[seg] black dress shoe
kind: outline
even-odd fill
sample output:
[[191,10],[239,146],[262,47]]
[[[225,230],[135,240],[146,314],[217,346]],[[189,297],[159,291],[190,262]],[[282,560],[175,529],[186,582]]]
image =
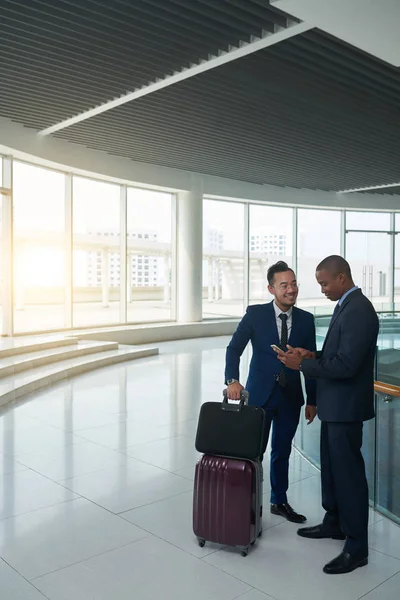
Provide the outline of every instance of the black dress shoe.
[[364,566],[368,564],[368,557],[364,555],[365,556],[356,555],[352,555],[346,552],[342,552],[342,553],[330,562],[326,564],[323,570],[326,574],[343,574],[351,572],[360,567]]
[[288,521],[296,523],[302,523],[306,521],[306,517],[295,512],[289,504],[285,503],[286,504],[271,504],[271,513],[277,515],[281,516],[287,519]]
[[344,534],[340,531],[331,531],[322,524],[311,527],[302,528],[297,531],[297,534],[302,537],[312,539],[322,539],[329,538],[337,540],[345,540],[346,538]]

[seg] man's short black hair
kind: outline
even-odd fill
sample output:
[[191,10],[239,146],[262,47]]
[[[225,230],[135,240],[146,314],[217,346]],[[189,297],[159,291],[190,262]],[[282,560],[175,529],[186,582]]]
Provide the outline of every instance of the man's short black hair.
[[295,277],[294,270],[290,268],[286,262],[282,261],[278,261],[277,263],[273,265],[268,269],[267,276],[268,283],[272,286],[274,282],[275,274],[278,273],[282,272],[291,271]]
[[326,270],[334,276],[336,276],[341,273],[345,274],[348,278],[352,279],[352,275],[350,266],[348,262],[342,257],[338,255],[332,255],[327,257],[322,261],[319,264],[316,269],[316,271]]

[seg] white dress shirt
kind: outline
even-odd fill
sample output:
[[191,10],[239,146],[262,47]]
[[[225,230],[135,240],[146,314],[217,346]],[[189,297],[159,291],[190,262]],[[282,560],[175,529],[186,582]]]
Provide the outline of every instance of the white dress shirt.
[[275,312],[277,328],[278,329],[279,339],[281,342],[282,325],[282,321],[279,316],[282,313],[287,315],[288,317],[287,322],[288,336],[288,340],[290,335],[292,324],[292,317],[293,307],[292,307],[287,311],[282,311],[276,304],[274,300],[273,304]]

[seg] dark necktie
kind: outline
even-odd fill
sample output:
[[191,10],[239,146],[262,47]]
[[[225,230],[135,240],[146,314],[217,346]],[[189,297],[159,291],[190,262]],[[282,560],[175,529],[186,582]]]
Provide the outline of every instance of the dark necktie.
[[[288,329],[287,325],[288,315],[282,312],[279,316],[282,322],[281,334],[280,345],[281,350],[285,352],[287,351],[288,333]],[[282,364],[281,370],[277,378],[278,383],[282,388],[286,387],[287,383],[287,377]]]
[[341,306],[340,307],[339,301],[336,305],[330,321],[328,331],[332,325],[333,322],[337,315],[340,310]]
[[339,311],[341,306],[340,305],[338,301],[337,303],[334,310],[332,317],[332,319],[334,318]]

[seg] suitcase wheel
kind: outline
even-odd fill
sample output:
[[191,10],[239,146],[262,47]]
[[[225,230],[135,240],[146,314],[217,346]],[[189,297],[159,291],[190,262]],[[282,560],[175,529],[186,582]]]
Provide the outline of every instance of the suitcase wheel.
[[198,539],[198,544],[200,547],[204,547],[205,545],[205,540],[203,539]]
[[258,535],[258,537],[262,537],[262,529],[261,529]]
[[248,548],[245,548],[247,549],[243,549],[241,552],[241,556],[243,557],[246,557],[248,554]]
[[255,540],[251,542],[251,546],[253,546],[255,544]]

